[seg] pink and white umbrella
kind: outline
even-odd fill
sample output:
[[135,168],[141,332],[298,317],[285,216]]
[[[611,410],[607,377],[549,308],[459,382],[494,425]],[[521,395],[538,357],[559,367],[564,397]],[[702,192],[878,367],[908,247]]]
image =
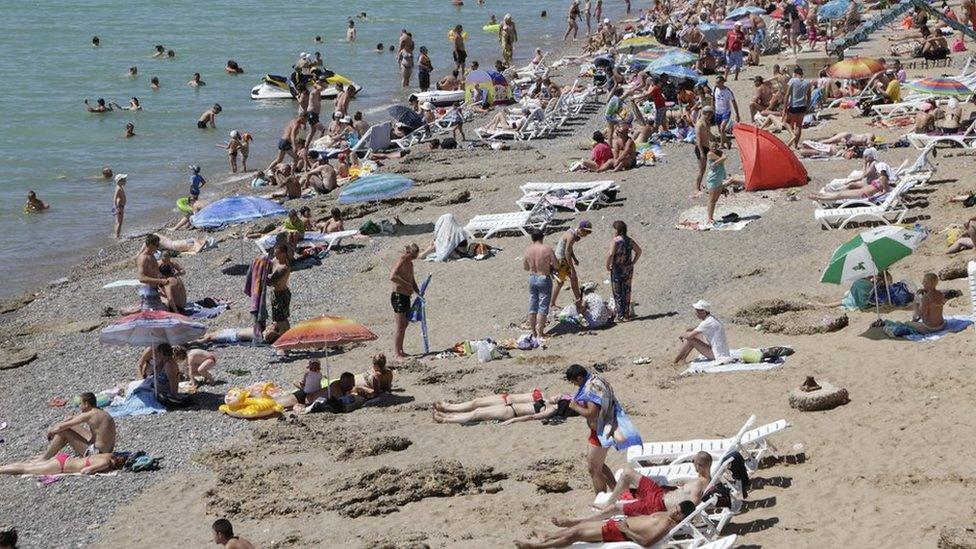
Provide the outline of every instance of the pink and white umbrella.
[[106,327],[101,331],[99,340],[102,344],[111,345],[146,346],[153,346],[163,343],[178,345],[197,339],[205,333],[206,327],[202,324],[180,314],[163,311],[145,311],[123,317],[116,322]]

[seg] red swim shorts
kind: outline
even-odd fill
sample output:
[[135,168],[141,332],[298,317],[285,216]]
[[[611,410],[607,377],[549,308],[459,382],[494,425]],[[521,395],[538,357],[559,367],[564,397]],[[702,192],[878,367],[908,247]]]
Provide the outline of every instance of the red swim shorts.
[[590,429],[590,433],[588,439],[588,443],[592,446],[599,448],[603,446],[602,445],[599,440],[595,429]]
[[619,531],[618,522],[612,519],[605,522],[602,527],[602,540],[605,542],[622,542],[628,540],[620,530]]
[[639,481],[636,493],[636,501],[624,504],[622,508],[623,513],[627,516],[648,515],[666,510],[664,500],[665,490],[648,477],[642,476]]

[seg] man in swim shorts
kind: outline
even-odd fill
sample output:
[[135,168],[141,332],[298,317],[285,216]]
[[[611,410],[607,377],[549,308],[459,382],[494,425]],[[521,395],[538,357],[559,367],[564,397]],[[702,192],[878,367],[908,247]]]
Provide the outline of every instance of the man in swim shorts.
[[205,111],[197,121],[197,128],[202,129],[211,128],[216,129],[216,124],[215,124],[217,115],[222,111],[221,105],[215,103],[211,108]]
[[701,195],[702,190],[702,183],[707,163],[707,156],[713,137],[711,133],[711,127],[714,117],[714,108],[710,106],[706,106],[701,109],[701,114],[695,124],[695,147],[694,152],[699,165],[699,169],[697,175],[695,196]]
[[314,82],[308,95],[308,107],[305,116],[310,129],[306,142],[310,144],[314,142],[316,133],[317,132],[324,134],[325,126],[320,123],[321,103],[321,94],[328,82],[324,79]]
[[298,163],[298,158],[294,149],[294,145],[297,141],[301,130],[305,127],[307,120],[306,116],[300,115],[292,119],[285,127],[282,135],[277,144],[278,153],[274,161],[268,166],[267,171],[272,171],[277,165],[283,161],[286,155],[290,156],[293,163]]
[[695,511],[695,505],[689,501],[680,502],[679,508],[669,512],[658,512],[650,515],[629,517],[623,520],[612,519],[602,522],[586,522],[554,532],[542,535],[540,541],[515,541],[516,546],[520,549],[542,549],[566,547],[576,542],[616,542],[631,541],[641,546],[648,547],[663,539],[678,523]]
[[287,244],[276,244],[274,251],[274,259],[272,260],[268,282],[271,289],[271,317],[274,324],[274,329],[279,333],[283,333],[289,329],[291,291],[288,286],[291,272]]
[[558,309],[557,300],[560,291],[564,283],[568,280],[571,286],[578,310],[581,309],[581,302],[582,294],[580,290],[576,267],[579,263],[574,250],[574,244],[592,232],[592,224],[587,220],[582,220],[576,228],[571,228],[564,233],[558,242],[554,252],[558,263],[555,283],[551,300],[551,306]]
[[106,412],[97,407],[95,394],[88,392],[80,394],[80,413],[47,429],[47,435],[49,442],[47,449],[38,459],[47,460],[59,453],[66,445],[70,445],[80,457],[86,457],[101,453],[111,453],[114,449],[116,438],[116,426],[113,418]]
[[159,250],[160,236],[153,234],[147,234],[143,247],[136,259],[136,263],[138,278],[143,285],[139,290],[141,301],[140,307],[142,311],[157,310],[167,310],[162,302],[159,291],[159,287],[164,287],[170,283],[170,279],[163,276],[159,270],[159,265],[154,254]]
[[529,289],[528,323],[535,339],[542,341],[547,322],[550,300],[553,290],[552,275],[557,269],[558,261],[553,249],[543,243],[544,235],[540,230],[534,229],[529,231],[532,242],[525,250],[523,254],[523,262],[524,270],[529,272],[528,285]]
[[459,24],[455,26],[453,33],[453,58],[455,62],[455,68],[461,75],[465,74],[465,69],[467,54],[464,42],[462,25]]

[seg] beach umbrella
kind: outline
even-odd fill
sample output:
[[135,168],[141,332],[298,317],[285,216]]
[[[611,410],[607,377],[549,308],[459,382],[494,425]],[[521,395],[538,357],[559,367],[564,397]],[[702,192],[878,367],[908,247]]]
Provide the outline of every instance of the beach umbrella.
[[401,105],[394,105],[387,109],[388,114],[392,117],[395,122],[406,127],[413,129],[419,128],[424,125],[423,118],[409,107]]
[[648,68],[647,72],[654,74],[660,74],[680,78],[699,79],[702,75],[697,71],[688,67],[677,65],[666,65],[668,66]]
[[494,104],[503,103],[511,101],[512,96],[509,82],[505,76],[498,72],[493,70],[480,70],[472,71],[465,79],[465,101],[473,101],[472,92],[476,84],[483,90],[487,90],[489,104]]
[[971,95],[974,93],[972,89],[958,80],[950,78],[938,77],[932,77],[915,80],[905,85],[906,87],[924,93],[943,96],[960,95]]
[[107,326],[100,333],[99,340],[103,345],[151,347],[153,354],[154,382],[155,393],[158,397],[158,388],[155,383],[158,372],[155,350],[157,345],[164,343],[172,345],[180,345],[202,337],[206,330],[205,326],[183,315],[166,311],[144,311],[123,317],[114,323]]
[[789,147],[771,133],[751,125],[738,123],[733,125],[733,132],[739,152],[746,180],[745,191],[769,190],[806,185],[809,179],[806,169]]
[[344,186],[338,198],[339,204],[349,204],[376,201],[392,198],[410,189],[415,182],[411,179],[395,174],[375,174],[362,177]]
[[851,0],[832,0],[822,5],[817,12],[817,17],[819,21],[841,19],[849,8],[851,3]]
[[[322,315],[296,324],[282,334],[271,346],[281,350],[304,349],[323,349],[325,353],[325,359],[329,386],[331,386],[331,376],[328,355],[328,347],[374,340],[378,337],[363,325],[349,318],[331,315]],[[327,396],[331,399],[331,393],[327,390]]]
[[[916,229],[909,229],[895,225],[886,225],[863,232],[836,249],[821,277],[821,283],[842,284],[871,276],[877,275],[886,270],[899,260],[912,254],[926,237],[926,232]],[[878,314],[880,319],[880,300],[875,299]]]
[[634,36],[621,40],[616,47],[619,50],[625,50],[629,53],[633,53],[658,46],[659,44],[653,36]]
[[277,202],[256,196],[230,196],[216,201],[204,207],[198,212],[190,217],[191,224],[197,228],[214,229],[229,225],[243,223],[270,216],[282,216],[287,214],[287,210]]
[[827,70],[827,74],[832,78],[848,80],[858,80],[867,79],[884,70],[884,65],[874,58],[859,57],[846,59],[833,64]]
[[732,24],[724,23],[720,24],[704,23],[697,26],[702,33],[707,41],[714,42],[724,37],[732,27]]
[[667,53],[648,63],[645,69],[650,72],[654,69],[669,66],[686,64],[697,60],[698,56],[685,50],[676,50]]
[[727,15],[725,19],[727,21],[746,17],[752,14],[763,15],[766,13],[764,9],[756,6],[744,6],[734,10]]

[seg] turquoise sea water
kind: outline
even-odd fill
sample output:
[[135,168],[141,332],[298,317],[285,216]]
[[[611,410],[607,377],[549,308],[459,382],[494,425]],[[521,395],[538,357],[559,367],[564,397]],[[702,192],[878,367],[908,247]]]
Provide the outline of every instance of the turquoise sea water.
[[[460,22],[468,33],[469,58],[489,67],[500,55],[497,36],[480,30],[491,15],[513,14],[521,37],[516,49],[516,64],[525,64],[535,48],[561,41],[566,1],[488,0],[480,7],[475,0],[458,9],[447,0],[355,1],[158,0],[127,2],[121,0],[0,2],[0,80],[6,87],[0,98],[0,165],[4,175],[0,188],[0,279],[5,280],[0,295],[7,295],[61,276],[68,266],[110,242],[113,184],[95,179],[104,165],[129,175],[125,234],[154,227],[173,215],[174,200],[187,192],[187,164],[200,164],[208,181],[217,188],[230,175],[224,150],[216,148],[233,128],[252,133],[251,166],[266,166],[281,129],[296,107],[290,102],[267,103],[249,100],[249,92],[264,73],[286,74],[300,52],[322,52],[327,66],[365,87],[353,105],[375,123],[384,119],[383,106],[403,101],[410,91],[399,88],[393,53],[375,54],[376,43],[394,44],[402,27],[411,31],[418,46],[425,45],[430,49],[437,79],[447,73],[452,65],[447,30]],[[87,113],[81,100],[101,97],[124,105],[135,95],[145,108],[142,112]],[[198,130],[194,124],[202,112],[217,101],[224,107],[215,130]],[[53,208],[44,214],[26,215],[21,211],[29,188]],[[367,21],[357,21],[358,40],[354,45],[344,42],[347,19],[365,10]],[[173,60],[151,58],[156,43],[177,52]],[[246,70],[242,75],[226,75],[222,67],[232,58]],[[185,84],[199,71],[207,85],[197,90]],[[122,138],[125,122],[134,122],[136,138]],[[158,76],[162,89],[150,92],[150,77]],[[138,66],[137,78],[126,77],[127,68]],[[102,40],[99,49],[89,46],[94,34]],[[325,43],[313,43],[315,35],[323,36]],[[606,6],[612,15],[619,6]]]

